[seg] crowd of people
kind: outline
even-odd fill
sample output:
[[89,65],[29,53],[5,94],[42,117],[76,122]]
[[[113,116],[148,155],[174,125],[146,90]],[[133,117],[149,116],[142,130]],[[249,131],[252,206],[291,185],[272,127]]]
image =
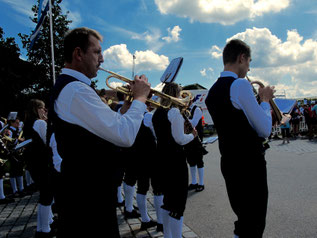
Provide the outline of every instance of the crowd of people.
[[278,138],[280,132],[283,140],[283,145],[285,142],[289,143],[291,139],[303,138],[307,138],[312,141],[317,134],[317,106],[314,100],[313,100],[309,102],[305,101],[306,102],[298,102],[291,111],[290,116],[290,120],[286,121],[286,122],[279,125],[275,125],[275,127],[280,127],[281,130],[275,130],[273,137]]
[[[13,196],[5,197],[3,186],[4,167],[0,165],[0,203],[14,202],[14,196],[25,196],[24,174],[29,187],[33,182],[40,193],[36,237],[115,237],[120,237],[116,211],[117,207],[124,206],[124,219],[141,218],[141,231],[156,226],[157,231],[162,231],[165,238],[181,238],[184,212],[189,189],[198,192],[204,191],[204,169],[203,156],[207,153],[201,142],[203,138],[201,109],[193,104],[187,105],[191,116],[186,116],[178,105],[172,105],[169,98],[161,98],[160,107],[154,109],[147,99],[152,92],[146,75],[137,76],[128,86],[133,98],[117,94],[119,102],[109,106],[107,100],[91,86],[91,79],[96,77],[99,66],[104,62],[100,42],[104,39],[97,31],[84,27],[74,29],[68,32],[64,40],[64,50],[65,66],[51,91],[51,98],[47,105],[39,99],[31,99],[25,111],[23,127],[16,113],[10,113],[5,124],[1,124],[2,144],[2,154],[6,159],[1,161],[10,163],[10,180]],[[228,42],[223,52],[224,70],[209,92],[205,102],[217,129],[221,159],[221,170],[225,181],[230,204],[238,219],[235,223],[234,236],[240,238],[261,238],[265,229],[268,198],[267,173],[266,168],[264,138],[270,137],[272,127],[272,119],[269,102],[273,98],[274,88],[269,86],[259,89],[259,103],[255,98],[250,82],[245,79],[251,63],[251,48],[242,41],[234,39]],[[299,132],[298,127],[300,115],[304,115],[309,131],[309,138],[313,138],[316,128],[316,106],[312,107],[305,106],[302,110],[295,107],[291,115],[292,133],[296,136]],[[153,191],[157,220],[151,220],[148,214],[146,200],[151,185]],[[178,84],[171,82],[164,85],[162,92],[175,98],[180,98],[182,89]],[[290,125],[286,123],[282,127],[283,136],[288,143]],[[136,191],[137,208],[133,206],[133,198]],[[14,149],[20,142],[25,144],[18,150]],[[53,213],[57,214],[57,226],[53,218]],[[188,166],[190,168],[191,182],[189,182]]]
[[[157,231],[164,231],[164,237],[181,237],[183,220],[188,190],[204,191],[203,172],[203,149],[200,139],[196,141],[202,134],[201,110],[194,105],[189,108],[192,112],[188,119],[176,105],[170,106],[170,102],[162,97],[161,104],[170,107],[153,109],[147,101],[151,88],[145,75],[135,76],[133,82],[128,86],[133,95],[133,101],[126,98],[122,102],[110,107],[107,102],[90,86],[91,78],[95,77],[103,60],[100,43],[103,37],[94,30],[87,28],[76,28],[67,34],[64,41],[65,55],[65,66],[51,91],[51,98],[47,105],[41,100],[33,99],[29,102],[22,119],[16,113],[13,119],[7,118],[7,124],[1,124],[2,130],[3,147],[7,149],[11,185],[14,196],[24,196],[23,175],[28,176],[39,192],[39,201],[36,237],[98,237],[103,234],[109,237],[120,237],[117,221],[116,207],[123,206],[125,219],[141,217],[141,231],[156,226]],[[146,197],[151,185],[154,196],[154,203],[157,215],[157,221],[151,220],[147,212]],[[176,98],[180,97],[181,87],[175,83],[166,83],[163,89],[164,93]],[[2,186],[1,203],[14,202],[3,194],[3,179]],[[133,197],[136,189],[137,208],[133,206]],[[189,185],[188,163],[191,169],[192,181]],[[19,150],[15,149],[23,140],[26,140]],[[199,184],[196,179],[196,170],[198,166]],[[16,167],[15,162],[19,155],[20,157]],[[53,220],[53,213],[58,218]],[[21,127],[20,118],[24,123]]]

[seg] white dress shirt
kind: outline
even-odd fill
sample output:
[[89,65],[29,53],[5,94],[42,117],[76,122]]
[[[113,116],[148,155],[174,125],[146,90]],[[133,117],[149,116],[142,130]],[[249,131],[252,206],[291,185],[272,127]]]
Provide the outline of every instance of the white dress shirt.
[[[198,123],[202,117],[203,114],[202,113],[201,109],[197,106],[194,111],[193,114],[193,115],[192,119],[189,119],[189,120],[194,128],[195,127],[196,127]],[[193,103],[190,107],[190,109],[191,111],[194,106]]]
[[33,125],[33,129],[38,133],[40,137],[46,145],[46,137],[47,125],[46,121],[39,119],[35,121]]
[[191,133],[189,134],[185,134],[184,131],[184,119],[180,112],[181,111],[177,108],[171,108],[168,112],[168,120],[170,121],[171,125],[171,129],[172,135],[176,143],[177,143],[180,145],[184,145],[188,143],[194,139],[194,135]]
[[55,138],[55,134],[53,133],[50,140],[50,147],[52,148],[53,156],[53,164],[55,169],[59,172],[61,172],[61,165],[62,159],[58,153],[57,148],[57,144]]
[[260,137],[267,138],[271,134],[272,124],[272,119],[271,115],[270,104],[266,102],[263,102],[259,105],[254,95],[251,83],[247,79],[238,78],[237,74],[229,71],[225,71],[221,73],[221,77],[232,77],[237,78],[232,84],[230,89],[230,93],[231,101],[233,105],[236,109],[242,110],[246,116],[250,124],[255,130]]
[[128,111],[123,115],[114,111],[100,99],[96,93],[90,86],[91,80],[83,74],[77,71],[65,68],[63,68],[62,73],[73,77],[82,82],[75,81],[68,84],[63,88],[55,102],[54,108],[59,118],[69,123],[81,126],[96,135],[118,146],[124,147],[128,147],[133,144],[141,124],[146,106],[143,102],[136,100],[133,101]]

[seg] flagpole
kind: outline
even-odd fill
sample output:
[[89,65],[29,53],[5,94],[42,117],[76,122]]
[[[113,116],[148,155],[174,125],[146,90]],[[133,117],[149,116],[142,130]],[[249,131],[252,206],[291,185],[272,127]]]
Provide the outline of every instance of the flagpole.
[[134,54],[133,55],[133,59],[132,72],[132,79],[134,79],[134,75],[135,63],[135,58],[136,58]]
[[54,50],[54,44],[53,33],[53,29],[52,12],[52,8],[51,3],[52,5],[51,1],[52,2],[51,0],[47,0],[49,1],[49,7],[50,23],[50,33],[51,49],[52,66],[53,81],[53,85],[54,85],[56,81],[55,78],[55,67]]

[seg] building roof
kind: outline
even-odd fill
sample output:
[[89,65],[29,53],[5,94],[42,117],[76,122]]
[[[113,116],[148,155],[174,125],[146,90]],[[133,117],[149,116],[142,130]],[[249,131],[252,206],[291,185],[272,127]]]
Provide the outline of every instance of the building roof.
[[183,90],[203,90],[201,89],[205,90],[208,89],[204,87],[197,83],[196,84],[192,84],[188,85],[182,87]]

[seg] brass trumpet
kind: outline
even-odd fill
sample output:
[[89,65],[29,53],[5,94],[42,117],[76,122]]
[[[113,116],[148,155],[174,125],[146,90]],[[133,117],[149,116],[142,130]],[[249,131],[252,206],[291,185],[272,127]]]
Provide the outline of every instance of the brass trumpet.
[[[291,116],[288,114],[284,115],[279,109],[275,103],[273,99],[272,98],[269,102],[270,105],[273,113],[275,117],[278,124],[284,124],[290,120]],[[247,79],[251,84],[253,87],[253,84],[257,84],[260,88],[264,88],[265,87],[263,83],[259,81],[251,81],[247,75],[246,77]],[[254,91],[257,96],[258,96],[258,92],[253,88]]]
[[[146,100],[149,103],[155,108],[162,107],[166,109],[170,108],[173,106],[178,107],[181,112],[182,113],[186,113],[188,107],[190,102],[189,97],[183,98],[185,99],[181,99],[174,97],[170,96],[161,92],[151,88],[150,93],[152,95],[154,95],[168,100],[171,102],[166,106],[162,105],[158,102],[157,102],[150,98]],[[116,73],[109,70],[104,69],[100,67],[99,66],[99,70],[101,70],[110,74],[106,79],[106,85],[111,89],[120,92],[128,97],[132,100],[133,96],[132,92],[129,88],[118,86],[120,87],[113,88],[109,83],[110,78],[115,78],[130,84],[134,81],[130,79]]]

